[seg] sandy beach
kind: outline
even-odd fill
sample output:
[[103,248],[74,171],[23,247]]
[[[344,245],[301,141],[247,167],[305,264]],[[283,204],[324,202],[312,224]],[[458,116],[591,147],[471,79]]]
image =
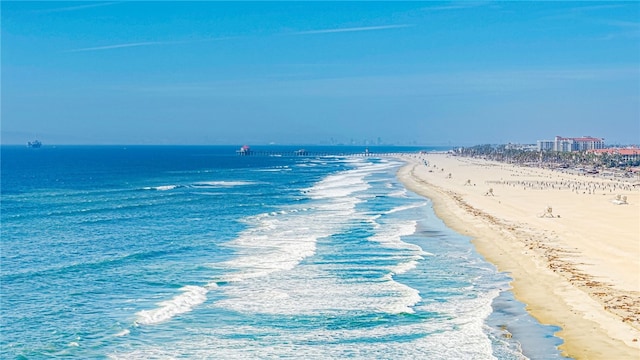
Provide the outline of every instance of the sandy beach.
[[556,334],[565,341],[560,348],[564,355],[579,359],[640,359],[640,186],[633,186],[633,179],[571,174],[559,171],[520,166],[446,154],[421,154],[402,158],[410,163],[399,170],[398,177],[409,189],[432,200],[436,213],[450,227],[468,236],[483,256],[513,278],[513,291],[517,299],[525,303],[529,312],[542,323],[556,325],[563,329]]

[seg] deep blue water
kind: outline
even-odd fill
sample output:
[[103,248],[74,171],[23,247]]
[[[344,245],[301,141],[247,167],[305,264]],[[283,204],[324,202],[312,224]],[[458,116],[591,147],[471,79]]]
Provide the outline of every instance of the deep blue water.
[[[68,146],[35,148],[3,146],[1,156],[1,304],[0,359],[87,358],[138,359],[333,358],[374,359],[560,359],[553,327],[538,325],[508,291],[508,277],[478,255],[467,238],[448,229],[433,213],[430,201],[406,190],[394,175],[403,162],[390,157],[360,156],[237,156],[234,147]],[[417,149],[393,147],[371,151],[413,151]],[[353,149],[326,148],[334,153]],[[506,338],[504,327],[514,335]]]

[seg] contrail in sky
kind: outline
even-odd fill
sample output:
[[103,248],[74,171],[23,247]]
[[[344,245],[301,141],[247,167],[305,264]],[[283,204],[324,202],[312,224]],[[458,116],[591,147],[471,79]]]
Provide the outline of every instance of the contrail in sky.
[[[210,39],[187,41],[166,41],[126,43],[103,46],[82,48],[70,50],[66,52],[76,52],[95,51],[115,49],[122,48],[135,47],[157,45],[164,45],[179,44],[195,42],[201,42],[231,39],[233,38],[213,38],[215,39]],[[412,27],[412,24],[401,24],[397,25],[390,25],[363,27],[341,28],[314,30],[291,33],[295,35],[320,34],[329,33],[358,32],[367,31],[372,31],[401,28]]]
[[91,47],[69,50],[66,52],[77,52],[92,51],[96,51],[114,49],[132,47],[147,46],[154,45],[158,45],[165,44],[162,42],[138,42],[136,43],[130,43],[110,45],[107,46]]
[[202,43],[226,40],[238,39],[242,37],[221,37],[217,38],[209,38],[189,40],[175,41],[158,41],[138,42],[115,44],[102,46],[81,48],[64,51],[67,52],[79,52],[98,51],[114,49],[134,47],[150,46],[161,45],[178,45],[183,44]]
[[54,8],[37,11],[38,12],[46,13],[53,12],[61,12],[81,10],[91,8],[106,6],[113,5],[121,3],[122,2],[105,2],[103,3],[91,3],[80,5],[71,6],[58,8]]

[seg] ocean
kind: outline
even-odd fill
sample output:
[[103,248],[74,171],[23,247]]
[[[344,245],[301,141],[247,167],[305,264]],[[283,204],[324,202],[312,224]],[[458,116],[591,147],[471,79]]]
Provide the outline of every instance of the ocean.
[[[509,278],[477,254],[469,239],[446,227],[433,211],[430,200],[408,191],[394,176],[404,162],[392,157],[351,155],[358,148],[315,148],[306,156],[291,156],[292,148],[265,146],[270,153],[242,157],[230,146],[44,146],[38,150],[15,145],[1,147],[0,359],[8,359],[287,359],[562,359],[557,347],[562,341],[553,334],[560,328],[542,325],[528,315],[509,289]],[[372,148],[373,153],[416,152],[416,148]]]

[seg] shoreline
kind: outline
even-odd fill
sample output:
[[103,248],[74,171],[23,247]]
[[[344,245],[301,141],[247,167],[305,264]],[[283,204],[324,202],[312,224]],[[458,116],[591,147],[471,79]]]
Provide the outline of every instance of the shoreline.
[[[399,157],[408,163],[398,171],[397,177],[410,190],[431,199],[435,213],[452,229],[471,238],[471,242],[482,256],[512,277],[511,289],[516,299],[524,303],[528,312],[541,323],[558,326],[562,329],[555,334],[565,342],[559,347],[563,355],[578,359],[640,358],[640,207],[640,191],[617,180],[592,178],[545,169],[522,167],[480,159],[456,157],[445,154],[431,153]],[[623,195],[627,204],[616,205]]]

